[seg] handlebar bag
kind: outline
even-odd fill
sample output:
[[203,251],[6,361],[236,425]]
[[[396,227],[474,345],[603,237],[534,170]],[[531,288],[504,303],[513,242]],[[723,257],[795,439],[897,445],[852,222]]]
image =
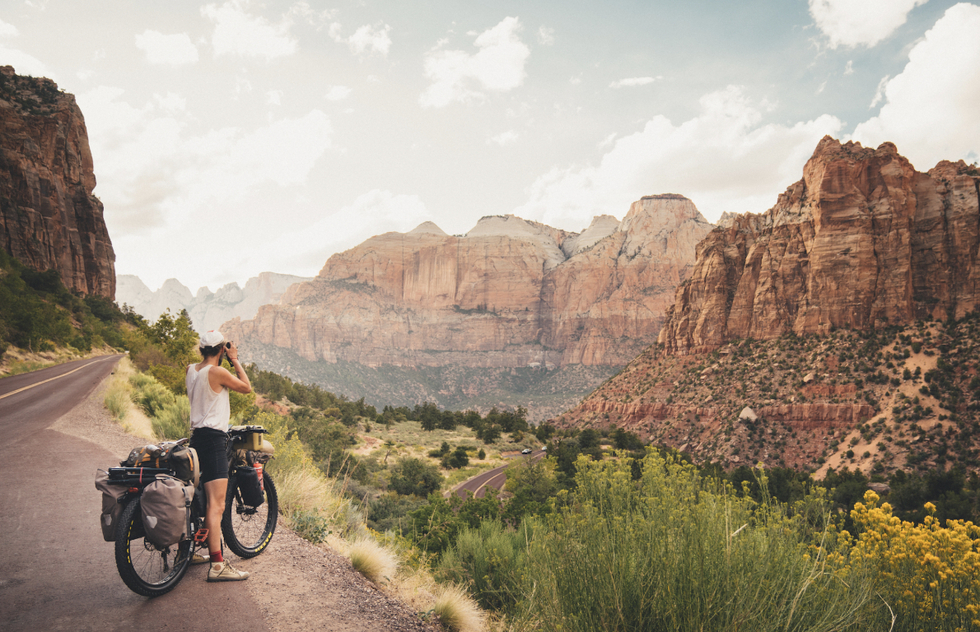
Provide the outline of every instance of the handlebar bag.
[[189,537],[189,519],[194,492],[194,486],[185,484],[174,476],[164,475],[157,475],[156,480],[145,487],[141,496],[141,504],[142,520],[147,539],[158,547],[166,547],[175,544],[185,537]]
[[257,467],[239,466],[236,469],[236,476],[241,496],[242,502],[246,505],[253,507],[257,507],[263,504],[265,499],[263,486],[261,466]]
[[100,516],[100,524],[105,542],[111,542],[115,540],[116,526],[124,507],[119,501],[128,491],[128,486],[110,483],[106,471],[99,469],[96,474],[95,483],[96,489],[102,492],[102,510]]

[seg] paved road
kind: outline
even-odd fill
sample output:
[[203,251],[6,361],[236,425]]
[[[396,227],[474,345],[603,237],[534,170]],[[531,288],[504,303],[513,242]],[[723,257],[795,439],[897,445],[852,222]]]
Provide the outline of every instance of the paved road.
[[[466,499],[468,491],[476,497],[481,498],[485,496],[487,487],[492,487],[500,491],[506,481],[506,476],[505,471],[508,466],[502,466],[483,473],[465,482],[453,491],[462,498]],[[537,461],[546,455],[546,450],[536,450],[528,455],[521,455],[515,458],[527,458]]]
[[104,542],[98,522],[102,496],[94,489],[95,470],[118,461],[113,454],[94,444],[47,428],[81,402],[109,375],[120,355],[78,361],[0,380],[0,571],[0,627],[6,632],[21,630],[121,631],[190,630],[262,632],[267,629],[262,615],[242,584],[206,584],[202,568],[193,567],[181,584],[169,594],[152,600],[135,595],[121,582],[113,562],[113,544]]

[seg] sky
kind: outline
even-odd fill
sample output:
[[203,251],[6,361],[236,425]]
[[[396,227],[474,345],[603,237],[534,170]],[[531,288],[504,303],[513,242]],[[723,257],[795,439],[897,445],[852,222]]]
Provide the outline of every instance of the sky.
[[678,193],[689,197],[711,222],[725,212],[765,212],[802,173],[803,166],[824,134],[874,147],[889,140],[922,172],[943,159],[980,161],[980,3],[937,0],[550,1],[404,0],[153,2],[122,0],[5,0],[0,5],[0,63],[27,75],[49,77],[75,96],[85,117],[105,218],[116,254],[116,274],[137,274],[152,290],[174,277],[193,290],[240,283],[264,271],[314,276],[331,256],[384,231],[407,231],[429,220],[450,234],[466,234],[482,216],[510,214],[579,233],[600,213],[623,218],[632,202],[647,194]]

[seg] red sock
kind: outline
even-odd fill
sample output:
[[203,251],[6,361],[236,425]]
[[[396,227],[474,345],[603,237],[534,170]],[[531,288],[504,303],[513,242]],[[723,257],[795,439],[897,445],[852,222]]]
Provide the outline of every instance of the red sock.
[[210,562],[215,563],[219,563],[223,562],[222,551],[210,551]]

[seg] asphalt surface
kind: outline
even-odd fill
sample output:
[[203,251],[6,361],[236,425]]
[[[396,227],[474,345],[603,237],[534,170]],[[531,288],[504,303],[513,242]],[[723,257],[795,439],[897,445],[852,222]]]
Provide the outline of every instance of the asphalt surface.
[[192,630],[261,632],[268,629],[261,612],[241,583],[207,584],[200,573],[190,573],[171,593],[150,600],[132,593],[119,578],[114,561],[113,544],[104,541],[98,524],[102,498],[93,485],[96,469],[117,464],[116,456],[97,445],[48,428],[83,400],[110,374],[120,355],[78,361],[0,380],[0,535],[0,626],[4,631],[27,630],[115,631]]
[[[505,471],[508,466],[502,466],[483,473],[463,483],[454,490],[454,493],[464,499],[468,496],[467,492],[472,493],[475,497],[480,498],[485,497],[487,486],[500,490],[506,481],[506,476]],[[527,455],[519,455],[514,458],[528,458],[534,461],[541,459],[546,455],[546,450],[535,450]]]

